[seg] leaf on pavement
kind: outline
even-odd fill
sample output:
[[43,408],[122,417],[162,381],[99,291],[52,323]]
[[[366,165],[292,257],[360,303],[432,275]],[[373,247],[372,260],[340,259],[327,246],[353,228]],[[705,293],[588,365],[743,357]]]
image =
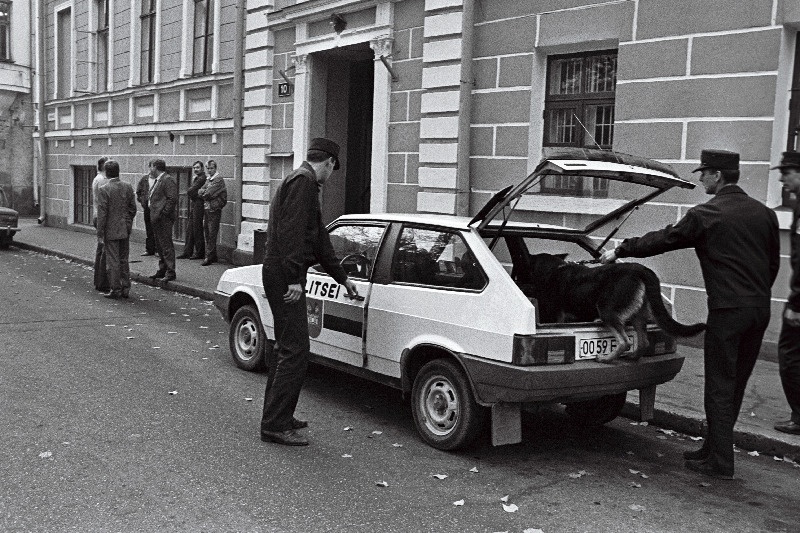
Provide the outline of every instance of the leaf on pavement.
[[128,340],[130,340],[135,338],[136,337],[129,336],[125,338]]
[[388,487],[388,482],[384,481],[377,481],[376,484],[377,486],[384,487]]
[[168,331],[167,334],[176,334],[179,332],[175,331]]
[[117,325],[113,324],[105,324],[105,327],[114,327]]
[[463,506],[465,502],[466,501],[464,499],[453,502],[454,507],[455,506]]
[[642,485],[639,483],[635,482],[631,482],[630,485],[633,488],[641,488]]
[[689,438],[693,441],[699,441],[703,439],[703,437],[699,436],[690,436]]
[[632,474],[639,474],[640,472],[640,471],[632,469],[629,469],[629,472]]
[[245,401],[252,402],[253,400],[253,398],[249,397],[245,397],[244,399]]
[[748,455],[755,457],[758,457],[760,455],[759,452],[754,450],[755,451],[748,452]]
[[169,391],[168,395],[177,395],[178,393],[178,391],[176,390],[172,391]]
[[352,455],[348,454],[344,454],[340,457],[345,458],[352,458]]
[[780,457],[776,456],[773,456],[774,460],[780,462],[784,461],[784,459]]
[[442,474],[433,474],[432,477],[433,477],[440,480],[446,479],[449,476]]
[[503,504],[503,510],[509,513],[513,513],[515,512],[519,509],[517,505],[512,503],[513,504]]
[[705,482],[701,482],[700,481],[699,486],[704,487],[710,487],[711,485],[711,483]]
[[478,473],[478,468],[476,467],[474,467],[469,470],[469,471],[474,473]]
[[643,473],[641,473],[640,476],[644,479],[649,479],[649,476]]
[[640,512],[645,510],[646,508],[643,506],[635,504],[633,504],[628,507],[633,511]]
[[501,502],[507,503],[509,499],[509,495],[507,495],[501,498],[500,499]]
[[372,431],[372,434],[375,435],[381,435],[382,433],[382,431]]
[[162,347],[158,346],[153,346],[153,349],[159,349]]
[[343,431],[352,431],[353,429],[352,427],[348,426],[344,428],[343,427]]
[[40,458],[48,458],[52,457],[52,452],[50,451],[44,451],[46,452],[41,452],[39,455]]
[[523,531],[523,533],[544,533],[543,530],[539,529],[529,528]]
[[392,446],[395,447],[400,448],[398,447],[403,447],[403,445],[399,443],[393,443]]

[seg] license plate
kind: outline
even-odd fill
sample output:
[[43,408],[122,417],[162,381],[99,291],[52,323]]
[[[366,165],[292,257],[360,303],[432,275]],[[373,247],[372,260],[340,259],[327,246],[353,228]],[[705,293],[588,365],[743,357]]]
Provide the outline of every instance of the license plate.
[[[606,337],[579,339],[577,349],[576,359],[589,359],[609,355],[617,348],[618,342],[614,336]],[[632,345],[629,351],[635,348],[633,337],[629,337],[629,341]]]

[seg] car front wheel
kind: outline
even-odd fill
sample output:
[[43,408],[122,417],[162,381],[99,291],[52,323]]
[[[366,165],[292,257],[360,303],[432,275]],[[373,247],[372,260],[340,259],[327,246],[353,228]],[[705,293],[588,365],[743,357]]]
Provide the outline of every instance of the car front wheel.
[[238,367],[248,371],[256,371],[264,368],[265,360],[266,337],[257,309],[251,305],[245,305],[237,310],[230,324],[229,335],[230,350],[235,363]]
[[587,426],[600,426],[613,420],[619,415],[625,405],[627,392],[617,394],[604,396],[596,399],[567,404],[566,407],[566,412],[574,421]]
[[467,378],[462,369],[453,361],[438,358],[425,364],[415,378],[412,390],[412,411],[416,427],[423,440],[433,447],[442,450],[453,450],[464,447],[471,443],[482,429],[484,418],[484,411],[475,401]]

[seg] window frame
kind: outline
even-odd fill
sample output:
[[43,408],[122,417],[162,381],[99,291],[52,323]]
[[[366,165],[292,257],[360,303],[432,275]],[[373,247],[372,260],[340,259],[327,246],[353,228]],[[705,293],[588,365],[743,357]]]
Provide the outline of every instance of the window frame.
[[[141,0],[140,25],[140,50],[139,78],[140,84],[147,84],[156,82],[156,34],[158,19],[157,15],[158,11],[158,0]],[[145,22],[147,25],[147,35],[145,35]],[[145,11],[146,6],[150,11]]]
[[[789,102],[788,125],[786,150],[788,151],[800,149],[800,32],[795,37],[794,57],[792,65],[791,85],[789,91],[790,97]],[[792,197],[791,193],[785,185],[781,186],[781,207],[792,208],[795,201]]]
[[[192,0],[194,5],[192,40],[192,58],[191,69],[192,75],[207,75],[213,73],[213,61],[215,38],[215,16],[216,0]],[[197,65],[198,45],[198,41],[202,41],[202,69],[198,70]],[[204,29],[204,33],[199,36],[197,32],[198,14],[203,14]],[[206,9],[202,10],[198,9],[199,5],[204,5]]]
[[73,223],[75,224],[91,226],[95,215],[94,210],[94,203],[92,187],[93,181],[97,174],[97,167],[86,165],[72,165],[73,173]]
[[112,5],[110,0],[95,0],[94,5],[95,5],[96,25],[94,36],[95,40],[94,55],[94,83],[96,92],[107,92],[110,79],[110,60],[111,56],[110,43],[110,24],[112,16],[110,12]]
[[0,6],[6,6],[5,12],[0,7],[0,62],[13,62],[11,50],[12,9],[13,2],[10,0],[0,0]]
[[189,221],[189,201],[187,191],[191,183],[193,176],[192,167],[166,167],[166,173],[170,175],[175,179],[178,190],[178,199],[176,203],[175,212],[176,217],[172,233],[173,239],[184,243],[187,236]]

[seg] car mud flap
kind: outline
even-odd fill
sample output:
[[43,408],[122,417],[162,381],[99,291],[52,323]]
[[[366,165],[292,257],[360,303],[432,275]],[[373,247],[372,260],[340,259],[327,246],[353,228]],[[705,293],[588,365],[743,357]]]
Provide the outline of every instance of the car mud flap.
[[496,403],[491,406],[491,431],[492,445],[495,446],[520,443],[522,439],[521,430],[521,403]]
[[654,415],[654,410],[656,390],[656,385],[652,385],[644,388],[639,389],[639,418],[641,422],[653,420]]

